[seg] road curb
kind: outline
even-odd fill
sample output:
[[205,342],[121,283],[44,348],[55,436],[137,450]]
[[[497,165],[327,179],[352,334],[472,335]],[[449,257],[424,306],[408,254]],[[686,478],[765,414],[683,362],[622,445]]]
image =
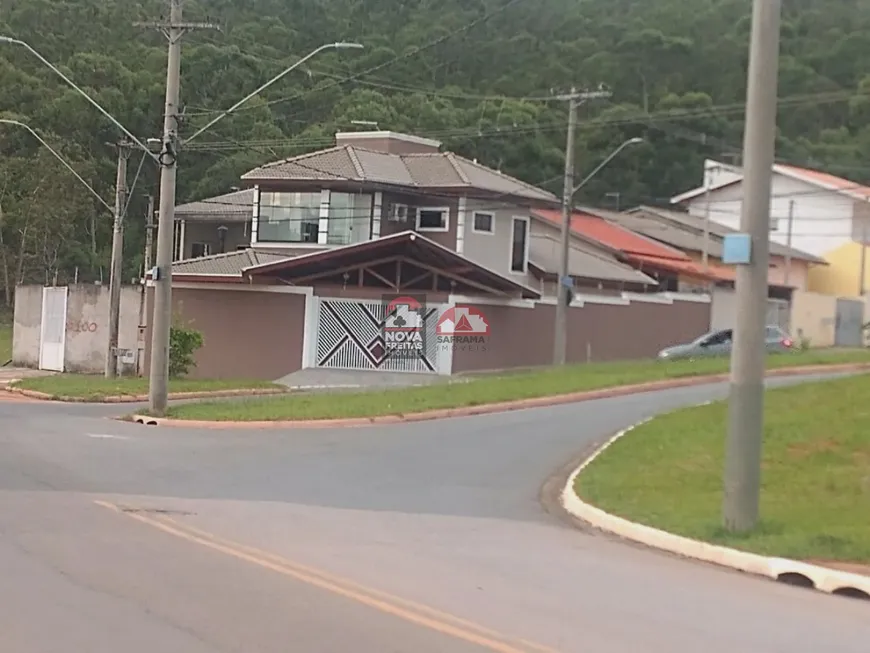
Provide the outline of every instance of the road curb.
[[[32,399],[62,403],[112,404],[135,403],[141,403],[149,400],[149,395],[130,395],[108,396],[95,399],[54,395],[37,391],[19,388],[11,385],[4,387],[0,386],[0,390]],[[274,389],[259,389],[170,393],[168,399],[173,400],[221,398],[251,396],[267,396],[287,394],[287,390],[278,388]]]
[[640,426],[655,418],[648,418],[614,435],[572,472],[562,490],[561,503],[567,513],[598,530],[632,542],[690,559],[705,562],[774,580],[817,590],[825,593],[870,599],[870,577],[788,559],[762,556],[681,536],[630,521],[612,514],[583,501],[574,490],[577,477],[602,453],[615,442]]
[[[535,408],[540,408],[670,389],[727,381],[729,373],[712,375],[687,377],[580,392],[451,409],[442,409],[409,414],[388,415],[363,418],[275,421],[214,421],[161,418],[137,414],[124,418],[143,425],[217,429],[289,429],[342,428],[408,423],[460,417],[467,417]],[[854,363],[849,364],[804,366],[774,369],[767,372],[768,377],[798,376],[821,372],[832,373],[870,370],[870,363]]]

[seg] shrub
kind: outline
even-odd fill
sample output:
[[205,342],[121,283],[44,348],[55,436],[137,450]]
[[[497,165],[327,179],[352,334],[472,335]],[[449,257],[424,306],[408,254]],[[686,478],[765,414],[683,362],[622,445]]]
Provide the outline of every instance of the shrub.
[[182,377],[188,374],[195,365],[194,353],[205,343],[201,332],[186,326],[175,325],[171,327],[170,334],[169,369],[170,378]]

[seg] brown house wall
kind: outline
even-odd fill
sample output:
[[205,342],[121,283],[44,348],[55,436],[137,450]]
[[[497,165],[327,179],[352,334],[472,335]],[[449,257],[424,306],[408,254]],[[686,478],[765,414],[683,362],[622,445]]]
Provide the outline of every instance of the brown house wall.
[[[647,302],[632,302],[628,305],[590,304],[569,309],[568,361],[573,363],[598,362],[651,358],[665,347],[690,340],[710,330],[710,303],[675,301],[672,305]],[[485,344],[456,344],[454,352],[453,373],[461,373],[547,365],[552,363],[555,305],[538,304],[534,309],[479,305],[490,325],[490,332]]]
[[[173,288],[173,312],[184,322],[203,333],[204,345],[196,354],[196,368],[189,374],[193,378],[244,378],[274,380],[301,369],[305,312],[305,295],[265,292]],[[150,327],[146,331],[145,374],[150,366]],[[153,303],[153,290],[149,290],[147,315],[151,315]]]

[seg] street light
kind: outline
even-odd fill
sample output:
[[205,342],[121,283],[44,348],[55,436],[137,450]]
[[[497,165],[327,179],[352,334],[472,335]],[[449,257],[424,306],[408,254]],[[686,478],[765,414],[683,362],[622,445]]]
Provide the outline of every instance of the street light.
[[301,65],[321,52],[328,49],[360,49],[364,48],[363,44],[348,42],[337,42],[322,45],[311,52],[262,85],[216,117],[189,137],[183,140],[183,143],[189,143],[216,124],[219,121],[236,110],[251,99],[280,80]]
[[[554,365],[565,365],[567,358],[567,342],[569,290],[574,285],[569,273],[569,260],[571,228],[570,224],[573,211],[573,196],[592,179],[620,153],[626,148],[632,145],[643,143],[644,139],[636,137],[626,140],[607,157],[578,184],[568,191],[573,175],[572,147],[566,151],[566,172],[566,191],[563,201],[563,220],[561,238],[560,272],[558,282],[556,312],[554,324]],[[568,141],[573,143],[572,139]]]
[[[178,139],[177,107],[179,99],[180,41],[170,29],[170,47],[167,70],[167,85],[165,109],[160,194],[157,253],[156,262],[152,274],[154,285],[154,309],[151,330],[151,353],[149,387],[149,408],[152,413],[159,416],[164,414],[168,403],[168,379],[172,308],[172,239],[176,194],[177,154],[176,141],[183,145],[192,141],[261,92],[271,86],[317,54],[328,49],[362,49],[362,44],[341,42],[323,44],[250,93],[186,139]],[[173,2],[170,22],[176,26],[181,20],[180,3]]]
[[36,131],[26,124],[16,120],[6,119],[0,119],[0,123],[17,126],[25,129],[37,140],[74,175],[77,180],[107,209],[114,214],[114,209],[100,196],[94,188],[77,173],[67,161],[44,140]]
[[0,43],[7,43],[20,46],[26,49],[82,96],[117,127],[139,147],[153,158],[159,162],[157,155],[153,154],[147,147],[118,121],[84,91],[55,66],[32,47],[24,41],[10,37],[0,35]]
[[590,181],[620,153],[626,148],[632,145],[644,143],[644,138],[635,137],[624,142],[618,147],[600,164],[591,172],[577,185],[573,188],[572,197]]

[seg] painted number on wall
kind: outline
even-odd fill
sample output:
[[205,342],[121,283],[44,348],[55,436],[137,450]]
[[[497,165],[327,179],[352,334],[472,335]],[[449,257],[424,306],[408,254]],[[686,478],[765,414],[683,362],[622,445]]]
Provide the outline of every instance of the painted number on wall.
[[95,333],[98,329],[98,325],[94,322],[83,320],[75,321],[77,320],[68,320],[66,326],[67,332],[78,333]]

